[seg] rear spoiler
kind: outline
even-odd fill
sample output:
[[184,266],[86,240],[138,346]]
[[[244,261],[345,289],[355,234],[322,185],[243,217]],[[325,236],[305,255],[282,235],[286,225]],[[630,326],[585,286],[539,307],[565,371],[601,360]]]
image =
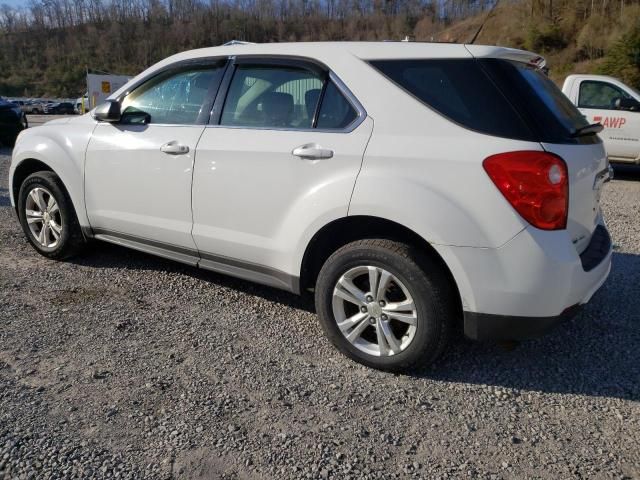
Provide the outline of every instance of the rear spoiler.
[[544,57],[528,51],[503,47],[465,44],[465,47],[474,58],[495,58],[515,61],[528,64],[538,69],[546,70],[546,61]]

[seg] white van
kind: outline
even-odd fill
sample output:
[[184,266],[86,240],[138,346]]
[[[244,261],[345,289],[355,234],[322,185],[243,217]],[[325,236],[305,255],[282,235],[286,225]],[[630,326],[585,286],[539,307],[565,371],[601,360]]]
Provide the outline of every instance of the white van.
[[587,118],[590,123],[601,123],[605,129],[599,134],[604,142],[608,157],[611,162],[640,163],[640,93],[617,79],[609,76],[597,75],[570,75],[565,81],[562,90],[565,95],[570,99]]

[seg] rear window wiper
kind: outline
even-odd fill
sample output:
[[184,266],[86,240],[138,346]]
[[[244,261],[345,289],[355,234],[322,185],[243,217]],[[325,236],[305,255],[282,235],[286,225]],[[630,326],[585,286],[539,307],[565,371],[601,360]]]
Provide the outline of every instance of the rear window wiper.
[[594,123],[577,129],[572,133],[572,137],[578,137],[596,134],[600,133],[604,128],[602,124],[598,123]]

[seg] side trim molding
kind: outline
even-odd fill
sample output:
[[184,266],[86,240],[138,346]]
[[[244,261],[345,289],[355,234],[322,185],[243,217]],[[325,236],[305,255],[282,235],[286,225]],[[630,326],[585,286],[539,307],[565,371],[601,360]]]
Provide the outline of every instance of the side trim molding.
[[298,294],[300,293],[300,286],[299,277],[290,275],[284,272],[266,266],[215,255],[200,252],[196,250],[118,232],[97,228],[93,228],[93,237],[97,239],[193,266],[289,291]]

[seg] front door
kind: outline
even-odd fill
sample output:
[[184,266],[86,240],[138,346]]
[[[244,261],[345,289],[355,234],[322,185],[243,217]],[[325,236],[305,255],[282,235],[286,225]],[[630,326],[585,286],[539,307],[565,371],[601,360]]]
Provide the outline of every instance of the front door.
[[296,275],[292,251],[314,222],[347,215],[349,201],[373,125],[355,99],[349,99],[345,88],[326,72],[296,63],[262,61],[239,58],[233,67],[235,71],[224,99],[216,100],[216,111],[220,112],[212,125],[206,127],[198,146],[194,175],[193,198],[193,236],[202,257],[201,266],[288,288],[286,274]]
[[101,123],[97,125],[87,149],[85,172],[85,193],[87,213],[92,228],[97,236],[117,237],[127,241],[142,242],[153,248],[165,248],[195,253],[196,248],[191,235],[192,220],[191,203],[192,174],[197,144],[207,122],[213,99],[225,67],[212,61],[170,68],[142,83],[122,100],[122,121],[117,123]]
[[623,110],[618,109],[616,105],[618,99],[631,98],[628,93],[614,84],[605,81],[585,80],[580,83],[579,89],[578,106],[580,110],[587,118],[590,123],[600,123],[605,127],[600,135],[604,142],[608,157],[612,160],[634,160],[640,157],[640,112]]

